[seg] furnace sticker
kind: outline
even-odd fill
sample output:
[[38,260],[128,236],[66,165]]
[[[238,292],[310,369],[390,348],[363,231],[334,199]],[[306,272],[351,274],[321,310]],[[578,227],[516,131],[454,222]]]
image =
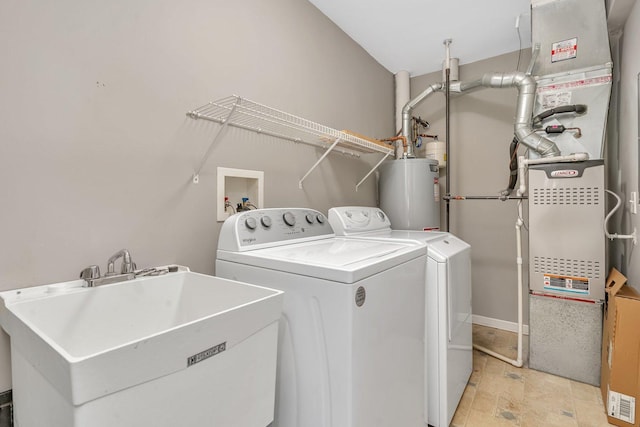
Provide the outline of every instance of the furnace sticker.
[[577,38],[570,39],[558,42],[552,44],[551,57],[551,62],[553,63],[566,60],[573,59],[577,57]]
[[569,292],[570,293],[589,294],[589,278],[565,276],[548,274],[543,276],[543,284],[544,289],[548,290]]

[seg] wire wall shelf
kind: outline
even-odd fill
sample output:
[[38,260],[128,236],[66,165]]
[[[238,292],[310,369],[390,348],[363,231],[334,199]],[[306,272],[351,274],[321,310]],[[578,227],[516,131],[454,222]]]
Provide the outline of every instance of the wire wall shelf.
[[294,115],[233,95],[207,104],[187,113],[187,116],[193,119],[202,119],[222,124],[203,158],[193,177],[193,183],[199,182],[199,173],[208,159],[216,142],[227,125],[295,142],[308,144],[326,149],[323,155],[299,181],[299,188],[307,177],[324,159],[330,152],[334,151],[360,158],[360,153],[380,153],[385,156],[373,168],[356,186],[356,190],[394,150],[391,146],[372,140],[364,139],[350,133],[339,131]]

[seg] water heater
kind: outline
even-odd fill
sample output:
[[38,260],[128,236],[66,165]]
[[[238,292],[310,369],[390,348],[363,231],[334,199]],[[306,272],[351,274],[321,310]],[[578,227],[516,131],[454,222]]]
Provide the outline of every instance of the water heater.
[[419,158],[405,158],[384,162],[380,168],[379,188],[380,208],[387,214],[393,229],[404,230],[440,230],[440,208],[439,173],[438,161],[433,159]]

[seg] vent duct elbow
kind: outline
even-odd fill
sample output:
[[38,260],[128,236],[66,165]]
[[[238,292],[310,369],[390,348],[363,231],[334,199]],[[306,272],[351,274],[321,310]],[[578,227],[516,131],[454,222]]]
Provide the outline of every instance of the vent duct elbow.
[[511,72],[513,73],[495,74],[488,74],[483,77],[483,86],[500,88],[509,87],[516,87],[518,91],[518,95],[514,129],[514,134],[519,141],[543,157],[559,156],[561,153],[554,142],[536,133],[532,127],[532,117],[537,86],[534,78],[522,72]]
[[[543,157],[560,156],[560,151],[554,142],[536,133],[532,126],[532,116],[537,85],[534,78],[522,72],[512,72],[508,73],[491,73],[483,75],[480,79],[464,82],[457,82],[449,86],[452,92],[465,93],[478,88],[517,88],[518,94],[514,131],[515,137],[523,144]],[[438,83],[430,86],[418,96],[406,104],[402,113],[402,135],[407,138],[408,146],[407,155],[413,156],[411,128],[411,120],[413,108],[433,93],[443,90],[444,84]]]
[[440,91],[446,86],[442,83],[436,83],[429,86],[421,93],[416,97],[408,102],[402,109],[402,135],[407,142],[407,149],[405,156],[410,158],[415,156],[413,150],[413,136],[411,133],[412,125],[411,127],[412,112],[415,106],[416,106],[433,93]]
[[516,87],[518,91],[518,95],[514,128],[514,134],[519,141],[543,157],[559,156],[561,153],[554,142],[536,133],[532,127],[532,117],[537,86],[534,78],[522,72],[512,72],[510,73],[499,73],[485,74],[481,79],[483,87],[498,88],[505,88]]

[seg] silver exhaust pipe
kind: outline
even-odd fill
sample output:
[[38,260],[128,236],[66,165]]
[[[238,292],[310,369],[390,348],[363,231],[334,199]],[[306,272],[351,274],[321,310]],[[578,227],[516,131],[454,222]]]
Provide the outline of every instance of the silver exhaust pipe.
[[[523,72],[511,72],[509,73],[494,73],[486,74],[481,78],[476,80],[463,82],[456,82],[450,85],[450,91],[458,93],[464,93],[481,88],[506,88],[517,87],[518,95],[514,133],[519,141],[543,157],[560,156],[560,151],[554,142],[536,133],[532,127],[532,115],[534,106],[536,87],[535,79]],[[402,135],[408,140],[406,157],[414,157],[411,130],[411,123],[412,111],[416,106],[433,93],[443,91],[445,84],[437,83],[431,85],[424,91],[405,105],[402,112]]]

